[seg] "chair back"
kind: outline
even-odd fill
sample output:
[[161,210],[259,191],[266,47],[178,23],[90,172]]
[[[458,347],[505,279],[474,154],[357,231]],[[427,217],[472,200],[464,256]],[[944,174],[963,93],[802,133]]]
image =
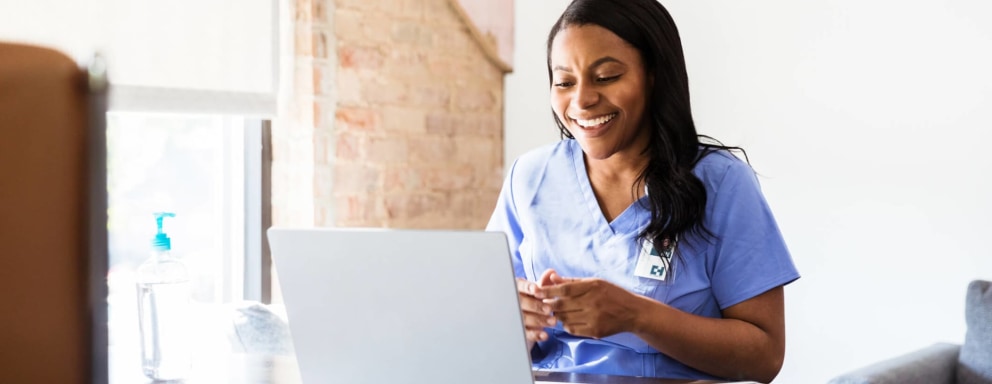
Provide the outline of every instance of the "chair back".
[[74,60],[55,50],[33,46],[0,42],[0,306],[0,365],[0,383],[107,383],[107,309],[106,305],[107,243],[106,142],[105,136],[106,78],[99,70],[99,62],[89,69],[82,69]]

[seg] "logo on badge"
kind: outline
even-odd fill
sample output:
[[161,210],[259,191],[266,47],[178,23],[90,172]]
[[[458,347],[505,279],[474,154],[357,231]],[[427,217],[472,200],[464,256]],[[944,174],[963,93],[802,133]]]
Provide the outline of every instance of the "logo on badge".
[[666,239],[662,241],[660,249],[655,247],[651,241],[644,240],[641,247],[641,251],[635,269],[635,275],[641,277],[662,281],[666,280],[671,269],[671,260],[678,240],[670,241]]
[[660,277],[664,277],[665,275],[665,267],[656,265],[652,265],[651,267],[650,274],[656,276]]

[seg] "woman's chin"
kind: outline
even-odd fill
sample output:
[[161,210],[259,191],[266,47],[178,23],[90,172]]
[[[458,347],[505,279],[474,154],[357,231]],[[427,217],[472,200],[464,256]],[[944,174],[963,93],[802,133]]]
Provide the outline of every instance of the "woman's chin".
[[608,158],[612,156],[615,152],[610,148],[605,148],[599,145],[592,145],[592,144],[580,141],[580,145],[586,158],[596,160],[603,160]]

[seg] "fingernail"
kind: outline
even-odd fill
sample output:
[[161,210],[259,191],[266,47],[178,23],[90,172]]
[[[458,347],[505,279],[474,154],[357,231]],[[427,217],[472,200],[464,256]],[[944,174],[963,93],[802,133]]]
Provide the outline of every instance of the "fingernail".
[[546,340],[547,340],[548,336],[547,333],[543,332],[541,332],[539,336],[539,339],[543,341]]
[[546,305],[545,305],[543,307],[542,305],[542,310],[544,313],[549,314],[551,313],[551,309],[550,306]]
[[553,326],[554,325],[556,324],[556,319],[553,317],[549,317],[547,321],[548,324]]

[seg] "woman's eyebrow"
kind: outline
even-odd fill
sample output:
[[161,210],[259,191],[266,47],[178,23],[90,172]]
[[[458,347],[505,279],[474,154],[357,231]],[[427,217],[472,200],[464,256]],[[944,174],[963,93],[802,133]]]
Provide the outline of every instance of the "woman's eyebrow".
[[[605,56],[598,59],[591,64],[589,68],[594,68],[607,63],[617,63],[622,65],[624,63],[619,60],[610,56]],[[572,72],[571,68],[564,66],[558,65],[552,66],[552,71],[560,71],[570,73]]]

